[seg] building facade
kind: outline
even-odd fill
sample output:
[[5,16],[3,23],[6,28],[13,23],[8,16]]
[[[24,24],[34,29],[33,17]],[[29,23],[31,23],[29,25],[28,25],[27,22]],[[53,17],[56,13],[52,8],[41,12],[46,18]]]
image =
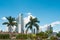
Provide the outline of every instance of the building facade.
[[17,18],[16,19],[17,24],[16,31],[16,32],[20,33],[24,33],[24,25],[23,14],[19,14]]
[[50,24],[47,28],[48,31],[51,30],[53,31],[53,26],[52,28]]

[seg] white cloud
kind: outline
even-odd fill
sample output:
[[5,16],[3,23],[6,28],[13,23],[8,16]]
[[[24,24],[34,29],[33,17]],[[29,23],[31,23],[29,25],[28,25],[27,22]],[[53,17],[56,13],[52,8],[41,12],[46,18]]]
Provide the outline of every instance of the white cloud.
[[60,21],[56,21],[56,22],[51,23],[52,27],[53,27],[60,24]]
[[60,21],[56,21],[49,24],[46,24],[42,26],[39,27],[44,28],[45,28],[49,26],[50,25],[53,27],[60,24]]
[[60,32],[60,29],[56,29],[54,30],[52,31],[54,32],[58,32],[56,33]]
[[24,18],[24,25],[30,21],[30,17],[31,15],[34,19],[35,17],[36,16],[32,16],[31,13],[28,13],[28,16]]
[[5,20],[6,20],[6,17],[3,17],[0,19]]
[[40,29],[45,28],[48,26],[48,25],[49,24],[44,24],[46,25],[40,26],[42,28]]
[[7,25],[5,30],[2,31],[7,32],[8,32],[8,28]]
[[41,31],[45,31],[48,26],[48,24],[46,24],[39,27],[39,33]]
[[29,12],[28,15],[29,16],[32,14]]

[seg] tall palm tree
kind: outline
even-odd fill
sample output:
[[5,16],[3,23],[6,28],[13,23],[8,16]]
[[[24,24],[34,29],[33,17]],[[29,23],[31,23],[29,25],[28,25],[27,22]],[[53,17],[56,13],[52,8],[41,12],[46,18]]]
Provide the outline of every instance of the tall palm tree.
[[30,29],[33,33],[33,28],[34,26],[37,30],[38,32],[39,29],[39,25],[36,23],[40,23],[39,22],[37,18],[34,18],[30,17],[30,21],[24,26],[27,27],[26,34],[28,30],[30,27]]
[[7,25],[9,33],[10,32],[12,32],[12,26],[16,25],[16,24],[15,20],[16,22],[15,18],[14,18],[10,16],[5,18],[9,21],[8,22],[4,22],[3,25]]

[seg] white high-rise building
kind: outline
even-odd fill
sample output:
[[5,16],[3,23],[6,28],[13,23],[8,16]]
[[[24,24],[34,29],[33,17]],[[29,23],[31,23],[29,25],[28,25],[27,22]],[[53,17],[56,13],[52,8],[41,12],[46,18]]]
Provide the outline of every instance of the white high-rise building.
[[24,25],[23,14],[19,14],[17,18],[16,19],[17,24],[16,31],[16,32],[20,33],[24,33]]
[[53,26],[52,28],[50,24],[47,28],[47,31],[53,31]]
[[51,30],[53,31],[53,26],[52,28],[50,24],[47,28],[48,31]]

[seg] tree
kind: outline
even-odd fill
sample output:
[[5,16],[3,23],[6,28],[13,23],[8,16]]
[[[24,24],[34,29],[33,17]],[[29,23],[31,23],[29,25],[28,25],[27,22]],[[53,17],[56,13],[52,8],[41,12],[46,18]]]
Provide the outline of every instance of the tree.
[[25,27],[27,27],[27,32],[30,27],[30,30],[33,30],[33,27],[36,27],[37,31],[39,30],[39,25],[36,23],[40,23],[39,22],[37,18],[34,18],[30,17],[30,21],[27,23]]
[[59,36],[60,38],[60,32],[59,32],[56,34],[58,38]]
[[5,18],[9,21],[8,22],[4,22],[3,25],[7,25],[9,33],[10,32],[12,32],[12,28],[11,27],[17,24],[16,23],[15,20],[16,22],[15,18],[14,18],[10,16]]
[[49,36],[53,33],[52,30],[47,30],[46,32]]

